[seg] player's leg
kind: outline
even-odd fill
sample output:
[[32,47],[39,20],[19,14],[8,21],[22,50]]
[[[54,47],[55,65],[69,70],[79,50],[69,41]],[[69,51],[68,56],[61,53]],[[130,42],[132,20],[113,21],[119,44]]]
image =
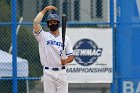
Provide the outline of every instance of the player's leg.
[[56,85],[54,81],[52,76],[50,75],[44,74],[43,78],[45,79],[43,79],[44,83],[44,93],[56,93]]
[[68,93],[68,84],[66,85],[62,85],[62,86],[57,88],[57,92],[55,93]]
[[61,73],[59,77],[59,79],[57,83],[57,93],[68,93],[68,85],[67,76],[65,72],[63,73]]

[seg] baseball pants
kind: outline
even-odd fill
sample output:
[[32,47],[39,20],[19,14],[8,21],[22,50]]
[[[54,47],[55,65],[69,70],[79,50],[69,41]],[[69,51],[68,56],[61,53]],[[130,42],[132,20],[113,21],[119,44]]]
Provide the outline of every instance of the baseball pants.
[[57,71],[50,70],[46,69],[43,70],[44,74],[43,72],[44,75],[43,76],[44,81],[43,79],[44,85],[44,93],[68,93],[68,83],[67,79],[66,70],[65,69]]

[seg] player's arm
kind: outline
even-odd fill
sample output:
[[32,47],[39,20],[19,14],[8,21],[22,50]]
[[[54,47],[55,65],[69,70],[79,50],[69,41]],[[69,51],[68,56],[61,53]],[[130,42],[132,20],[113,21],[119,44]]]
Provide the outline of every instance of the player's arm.
[[35,33],[38,33],[42,27],[41,27],[40,23],[43,17],[48,10],[56,10],[57,8],[53,6],[48,6],[46,7],[40,12],[38,14],[35,18],[33,22],[33,28]]
[[71,63],[73,61],[74,57],[75,56],[71,55],[70,56],[69,55],[67,59],[62,59],[61,61],[62,65],[65,65]]
[[67,57],[67,59],[63,59],[62,57],[61,61],[62,65],[65,65],[72,62],[74,58],[73,51],[70,39],[69,37],[65,37],[67,38],[67,43],[65,48]]

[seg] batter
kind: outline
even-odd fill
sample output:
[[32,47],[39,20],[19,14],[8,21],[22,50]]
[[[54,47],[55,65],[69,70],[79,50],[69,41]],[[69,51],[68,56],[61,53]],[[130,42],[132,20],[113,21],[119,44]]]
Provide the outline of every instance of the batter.
[[60,17],[56,14],[50,14],[47,19],[47,25],[50,30],[49,32],[44,31],[41,26],[40,23],[43,17],[47,11],[52,10],[56,10],[58,9],[54,6],[46,6],[41,12],[40,11],[34,20],[33,23],[33,31],[34,35],[38,42],[39,46],[39,51],[41,63],[44,69],[43,68],[44,86],[44,93],[68,93],[68,84],[66,72],[66,66],[67,64],[72,62],[73,60],[73,52],[70,39],[67,35],[65,38],[65,53],[66,58],[62,57],[62,47],[63,45],[62,40],[62,36],[60,33],[58,27],[59,29],[60,21]]

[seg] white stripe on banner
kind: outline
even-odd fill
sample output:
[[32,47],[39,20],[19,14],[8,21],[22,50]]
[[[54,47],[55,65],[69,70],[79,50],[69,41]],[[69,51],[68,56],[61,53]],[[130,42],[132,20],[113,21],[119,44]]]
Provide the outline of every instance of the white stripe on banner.
[[138,10],[139,16],[140,19],[140,0],[136,0]]

